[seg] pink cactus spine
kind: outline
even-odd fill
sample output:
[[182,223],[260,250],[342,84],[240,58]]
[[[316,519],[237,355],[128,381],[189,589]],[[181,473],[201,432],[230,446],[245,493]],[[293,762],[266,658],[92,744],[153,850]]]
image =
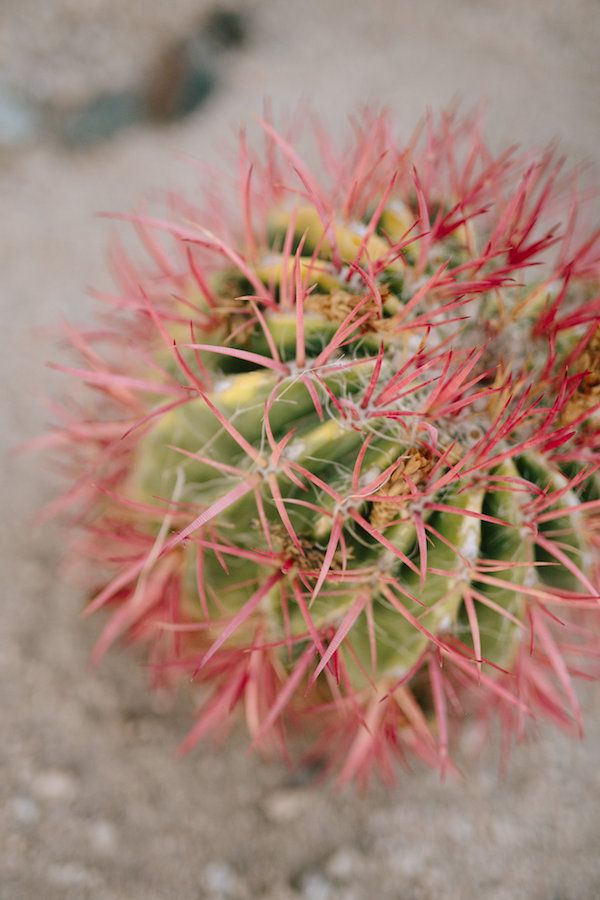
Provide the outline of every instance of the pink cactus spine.
[[499,712],[507,745],[533,721],[544,717],[578,733],[583,727],[573,677],[598,677],[599,522],[600,280],[599,232],[587,234],[581,221],[586,198],[553,150],[533,159],[510,150],[495,156],[482,138],[476,117],[427,119],[405,145],[396,140],[388,117],[364,115],[353,123],[348,144],[338,150],[319,124],[313,127],[321,162],[315,175],[289,141],[264,122],[266,149],[260,156],[240,142],[239,187],[234,204],[207,191],[207,208],[199,212],[187,199],[176,198],[166,219],[129,214],[150,261],[138,268],[116,244],[111,255],[117,292],[96,294],[103,314],[97,330],[67,330],[79,363],[55,367],[90,387],[90,405],[64,407],[60,424],[48,439],[74,472],[72,485],[52,510],[77,511],[76,556],[94,574],[114,570],[87,609],[111,611],[93,654],[98,661],[118,637],[144,643],[155,682],[166,684],[191,677],[204,688],[198,718],[182,746],[186,751],[207,733],[227,730],[236,708],[242,709],[254,747],[289,757],[289,732],[302,730],[308,758],[325,760],[341,780],[394,777],[395,761],[413,755],[446,772],[452,735],[469,716],[486,723],[492,710]]

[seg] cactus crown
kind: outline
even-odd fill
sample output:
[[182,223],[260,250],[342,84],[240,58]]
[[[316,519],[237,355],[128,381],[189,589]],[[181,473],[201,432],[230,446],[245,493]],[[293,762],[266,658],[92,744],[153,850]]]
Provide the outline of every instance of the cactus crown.
[[570,676],[598,654],[593,615],[598,603],[597,450],[600,395],[600,259],[596,238],[579,233],[576,221],[583,197],[551,151],[534,160],[489,151],[474,120],[446,114],[400,145],[385,117],[364,117],[342,153],[316,128],[325,178],[317,180],[288,140],[264,122],[267,150],[261,160],[241,140],[239,201],[232,217],[215,198],[205,214],[176,199],[172,221],[130,215],[152,260],[151,270],[138,270],[117,246],[112,253],[119,293],[99,296],[107,306],[108,330],[69,334],[86,367],[67,370],[101,393],[93,414],[71,415],[52,440],[68,447],[79,477],[67,498],[89,509],[80,552],[118,568],[89,608],[115,607],[95,650],[96,659],[123,633],[147,643],[155,677],[164,683],[188,673],[211,688],[184,748],[228,723],[233,706],[243,706],[255,746],[285,749],[287,728],[308,719],[313,753],[337,765],[340,779],[366,777],[374,763],[385,777],[407,749],[445,771],[452,705],[486,716],[498,708],[508,734],[539,714],[579,730],[582,721]]

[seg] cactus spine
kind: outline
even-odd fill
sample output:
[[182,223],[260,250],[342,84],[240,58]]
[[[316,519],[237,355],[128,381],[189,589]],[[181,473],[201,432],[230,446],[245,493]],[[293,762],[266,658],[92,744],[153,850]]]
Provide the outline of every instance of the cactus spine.
[[574,228],[577,194],[566,195],[571,216],[555,228],[556,208],[567,191],[551,153],[530,165],[508,154],[493,157],[472,121],[444,117],[425,128],[425,143],[398,144],[385,117],[366,121],[343,154],[322,146],[328,185],[320,184],[287,141],[265,123],[268,149],[264,163],[242,145],[240,209],[229,234],[214,211],[207,220],[180,202],[173,222],[131,215],[154,262],[154,271],[139,272],[119,251],[114,252],[120,293],[111,298],[115,352],[106,363],[97,356],[95,335],[78,334],[74,342],[91,366],[71,371],[102,393],[101,409],[59,432],[89,474],[78,488],[93,514],[83,546],[87,553],[120,561],[118,572],[90,605],[116,607],[97,645],[97,658],[124,632],[147,643],[156,678],[168,682],[183,671],[212,689],[184,746],[227,724],[233,706],[242,705],[254,744],[267,750],[284,746],[288,728],[308,719],[314,753],[338,766],[340,779],[393,773],[392,757],[409,749],[434,766],[448,768],[449,702],[485,716],[495,707],[509,732],[539,713],[579,730],[582,718],[571,683],[572,670],[597,655],[594,615],[598,600],[597,448],[600,357],[599,260],[597,242]]

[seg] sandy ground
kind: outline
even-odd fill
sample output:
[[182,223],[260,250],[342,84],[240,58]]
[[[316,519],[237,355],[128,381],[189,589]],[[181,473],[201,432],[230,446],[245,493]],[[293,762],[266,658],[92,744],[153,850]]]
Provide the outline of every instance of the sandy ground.
[[[89,312],[85,286],[106,283],[103,257],[109,228],[93,216],[98,209],[126,209],[156,188],[197,183],[181,153],[211,161],[243,121],[254,118],[267,94],[281,111],[309,98],[336,129],[357,101],[388,102],[403,126],[411,127],[427,103],[437,108],[455,96],[487,99],[492,139],[537,144],[556,135],[573,159],[600,162],[600,109],[598,105],[600,12],[597,0],[533,2],[355,2],[351,0],[266,0],[245,5],[253,20],[249,44],[222,63],[220,87],[204,107],[185,122],[166,129],[136,127],[106,144],[67,154],[45,133],[31,145],[4,149],[0,156],[1,377],[3,385],[1,543],[3,577],[0,649],[0,897],[4,900],[39,897],[144,900],[219,898],[340,898],[590,900],[600,895],[600,707],[597,690],[587,695],[588,733],[582,744],[543,731],[536,742],[516,751],[509,777],[500,779],[492,752],[464,764],[465,780],[441,784],[436,776],[417,770],[391,791],[376,789],[366,797],[308,785],[282,768],[246,754],[241,735],[220,749],[204,744],[182,762],[173,753],[190,720],[190,699],[184,696],[167,710],[146,692],[144,672],[131,654],[115,651],[99,671],[89,671],[87,658],[100,624],[79,619],[83,598],[60,580],[61,537],[56,527],[33,528],[30,516],[56,485],[40,459],[7,452],[20,441],[39,432],[48,417],[38,398],[61,387],[43,364],[56,354],[44,329],[62,316],[81,321]],[[124,2],[115,0],[3,0],[0,25],[0,48],[5,74],[34,97],[64,105],[137,77],[165,34],[177,34],[202,5],[188,0]]]

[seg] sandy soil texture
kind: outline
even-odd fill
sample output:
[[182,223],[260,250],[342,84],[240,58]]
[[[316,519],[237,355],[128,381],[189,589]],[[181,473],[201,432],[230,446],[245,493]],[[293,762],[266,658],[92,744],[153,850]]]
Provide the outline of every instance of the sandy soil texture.
[[[104,900],[251,898],[329,900],[482,898],[493,900],[592,900],[600,895],[600,707],[597,690],[586,694],[588,733],[580,744],[543,730],[536,742],[517,750],[509,776],[501,780],[492,751],[464,765],[466,779],[445,784],[418,768],[392,791],[376,788],[370,795],[334,794],[246,753],[241,735],[219,750],[206,743],[181,762],[174,752],[191,719],[191,701],[185,694],[168,710],[146,692],[144,672],[133,655],[116,650],[99,671],[90,671],[87,659],[100,623],[79,619],[83,597],[60,581],[61,536],[56,526],[32,527],[31,515],[57,484],[41,458],[8,452],[19,442],[40,432],[49,416],[38,399],[49,389],[58,393],[61,381],[43,366],[57,354],[45,329],[63,316],[82,322],[89,314],[86,286],[107,284],[103,260],[110,227],[93,216],[101,209],[125,210],[160,189],[198,183],[187,157],[214,161],[242,122],[256,118],[266,95],[280,111],[308,98],[336,130],[357,102],[387,103],[408,130],[428,104],[437,109],[455,96],[487,100],[492,140],[536,145],[556,136],[573,159],[600,162],[599,56],[600,10],[597,0],[518,2],[356,0],[263,0],[242,4],[250,23],[248,42],[220,60],[216,90],[194,116],[167,128],[136,126],[103,143],[71,152],[61,147],[48,123],[27,142],[0,145],[0,245],[2,424],[0,547],[3,577],[0,640],[0,898],[6,900],[98,898]],[[4,0],[0,14],[1,78],[21,87],[25,101],[64,107],[140,77],[165,36],[181,34],[206,3],[152,0]]]

